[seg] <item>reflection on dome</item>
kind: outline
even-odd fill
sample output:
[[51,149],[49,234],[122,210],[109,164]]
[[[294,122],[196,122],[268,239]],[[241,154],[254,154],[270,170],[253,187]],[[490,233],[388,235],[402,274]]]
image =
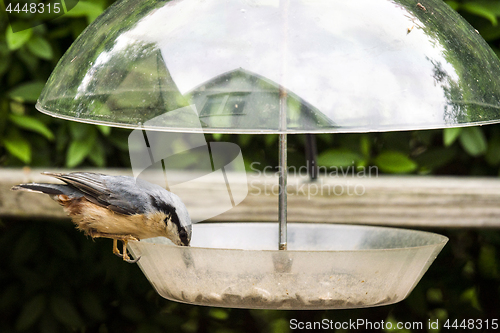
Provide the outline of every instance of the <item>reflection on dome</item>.
[[[265,130],[269,124],[279,127],[279,85],[267,79],[240,69],[222,75],[204,84],[190,93],[194,104],[201,110],[199,116],[203,127],[214,128],[253,128]],[[314,130],[318,128],[331,128],[335,124],[318,110],[292,92],[288,92],[287,105],[287,127],[292,130],[296,128]]]

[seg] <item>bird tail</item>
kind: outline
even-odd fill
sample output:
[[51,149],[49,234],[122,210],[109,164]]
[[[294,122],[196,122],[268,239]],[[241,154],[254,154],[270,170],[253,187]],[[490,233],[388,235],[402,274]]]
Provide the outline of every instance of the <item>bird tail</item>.
[[17,185],[12,187],[11,190],[20,190],[33,192],[47,194],[51,195],[68,194],[68,185],[54,184],[32,183],[28,184],[23,184]]

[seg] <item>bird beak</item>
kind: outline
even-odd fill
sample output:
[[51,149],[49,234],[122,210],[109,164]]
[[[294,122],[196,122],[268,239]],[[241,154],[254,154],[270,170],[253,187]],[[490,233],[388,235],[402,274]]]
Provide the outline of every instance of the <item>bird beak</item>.
[[179,232],[180,244],[177,245],[185,246],[189,246],[191,237],[189,236],[191,236],[188,230],[184,229],[183,229]]

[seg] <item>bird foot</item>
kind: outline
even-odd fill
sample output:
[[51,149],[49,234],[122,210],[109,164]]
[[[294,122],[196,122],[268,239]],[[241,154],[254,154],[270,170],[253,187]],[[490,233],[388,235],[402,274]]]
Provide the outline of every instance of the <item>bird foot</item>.
[[[139,241],[139,239],[131,235],[127,235],[113,234],[103,233],[92,230],[87,233],[93,238],[109,238],[113,239],[113,254],[121,258],[128,263],[135,263],[141,258],[140,256],[134,260],[130,259],[130,258],[127,252],[127,244],[129,240]],[[119,250],[117,244],[118,240],[122,241],[123,246],[122,254]]]
[[117,243],[118,239],[113,237],[113,253],[117,256],[121,258],[126,262],[131,264],[135,263],[141,258],[140,256],[133,260],[131,259],[130,258],[127,252],[127,244],[129,240],[138,240],[138,239],[132,236],[128,236],[119,238],[120,241],[121,240],[123,245],[122,249],[122,253],[118,250]]

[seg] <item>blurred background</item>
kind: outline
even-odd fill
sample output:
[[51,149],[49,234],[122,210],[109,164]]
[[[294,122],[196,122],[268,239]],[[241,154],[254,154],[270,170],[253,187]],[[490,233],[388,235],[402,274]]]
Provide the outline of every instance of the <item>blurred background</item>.
[[[111,241],[100,239],[92,241],[79,232],[67,221],[1,219],[0,224],[0,252],[3,256],[0,271],[0,332],[119,332],[290,332],[290,318],[302,321],[322,320],[345,321],[361,318],[372,321],[418,321],[426,323],[430,319],[500,319],[500,231],[480,229],[431,229],[450,238],[448,244],[407,300],[394,305],[367,309],[332,311],[291,311],[241,310],[192,306],[168,301],[157,295],[136,265],[126,264],[111,254]],[[46,81],[59,59],[80,33],[114,1],[108,0],[89,0],[80,2],[71,11],[57,19],[13,34],[0,1],[0,168],[34,167],[49,170],[56,168],[130,168],[127,141],[130,130],[83,124],[52,118],[35,111],[34,104]],[[365,166],[378,166],[380,174],[476,176],[498,177],[500,173],[500,125],[454,129],[360,134],[317,134],[318,164],[324,166]],[[500,57],[500,0],[467,1],[445,1],[472,24]],[[245,160],[261,167],[278,164],[278,135],[224,135],[207,134],[206,141],[229,141],[240,145]],[[305,136],[289,134],[289,165],[299,167],[305,164]],[[30,24],[30,14],[18,14],[15,20],[17,25]]]

